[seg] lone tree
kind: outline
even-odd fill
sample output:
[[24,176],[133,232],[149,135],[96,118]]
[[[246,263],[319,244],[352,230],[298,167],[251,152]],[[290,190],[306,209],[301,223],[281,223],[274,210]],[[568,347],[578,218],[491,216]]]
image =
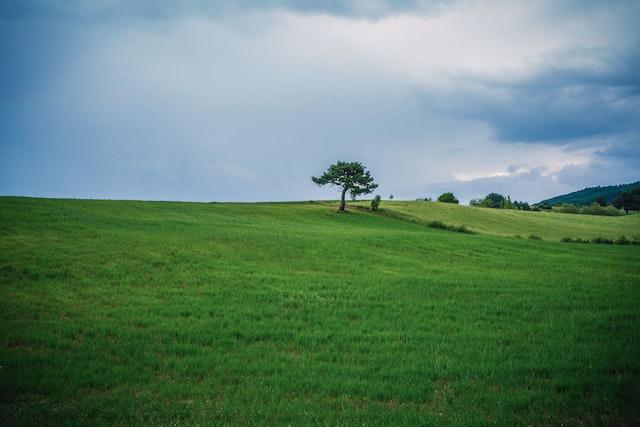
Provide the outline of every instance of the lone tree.
[[345,210],[345,196],[348,191],[353,198],[358,195],[371,193],[378,185],[374,183],[369,171],[366,171],[364,166],[358,162],[344,162],[340,161],[332,165],[319,177],[311,177],[312,181],[320,186],[329,185],[340,188],[341,194],[341,200],[339,209],[339,213]]

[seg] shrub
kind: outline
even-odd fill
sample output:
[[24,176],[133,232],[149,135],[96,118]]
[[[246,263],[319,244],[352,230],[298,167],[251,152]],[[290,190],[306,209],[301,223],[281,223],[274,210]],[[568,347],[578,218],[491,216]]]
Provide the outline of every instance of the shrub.
[[618,209],[613,206],[603,206],[595,202],[590,205],[581,207],[579,213],[583,214],[596,215],[613,216],[617,216],[624,215],[624,212]]
[[631,241],[624,236],[622,236],[615,242],[618,244],[622,245],[626,245],[631,243]]
[[380,195],[376,195],[371,201],[370,208],[371,211],[377,211],[379,207],[381,201],[381,197]]
[[556,212],[565,213],[577,214],[581,212],[580,211],[578,207],[572,204],[563,203],[563,204],[556,206],[552,207],[552,210]]
[[533,206],[531,209],[531,211],[533,211],[538,212],[542,210],[537,206]]
[[623,211],[612,206],[606,206],[606,207],[594,202],[588,206],[583,206],[579,207],[575,205],[571,204],[563,204],[552,207],[553,211],[562,213],[579,214],[595,215],[616,216],[624,215]]
[[602,237],[595,237],[597,238],[592,238],[591,241],[592,243],[603,244],[613,244],[613,240]]
[[464,224],[454,228],[454,231],[469,234],[473,234],[473,231],[469,230]]
[[542,238],[541,237],[537,235],[531,234],[530,236],[529,234],[529,239],[534,240],[542,240]]
[[459,200],[456,198],[452,192],[447,192],[440,195],[437,200],[440,202],[458,204]]
[[449,230],[449,226],[438,220],[434,220],[436,221],[432,221],[429,223],[429,227],[433,228]]
[[468,234],[475,234],[475,232],[469,229],[464,225],[457,226],[446,224],[438,220],[435,220],[428,223],[428,227],[433,228],[445,230],[458,232]]

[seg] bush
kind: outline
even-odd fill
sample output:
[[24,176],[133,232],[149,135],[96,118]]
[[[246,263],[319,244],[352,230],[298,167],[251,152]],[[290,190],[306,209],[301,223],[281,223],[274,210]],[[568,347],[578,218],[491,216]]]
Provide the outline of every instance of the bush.
[[370,208],[371,211],[377,211],[379,207],[381,201],[381,197],[380,195],[376,195],[371,201]]
[[464,225],[457,226],[446,224],[438,220],[435,220],[428,223],[428,227],[433,228],[445,230],[458,232],[468,234],[475,234],[475,232],[469,229]]
[[592,244],[593,243],[602,244],[613,244],[613,240],[602,237],[598,237],[591,239]]
[[459,200],[456,198],[452,192],[447,192],[440,195],[437,200],[440,202],[458,204]]
[[616,242],[616,244],[625,245],[629,244],[632,242],[625,237],[626,236],[621,236]]
[[474,233],[470,230],[464,225],[461,225],[454,228],[454,231],[468,234],[472,234]]
[[531,234],[530,236],[529,234],[529,239],[534,240],[542,240],[542,238],[540,236]]
[[552,210],[556,212],[565,213],[577,214],[581,212],[580,211],[578,207],[572,204],[563,203],[563,204],[556,206],[552,207]]
[[434,220],[429,223],[429,227],[432,228],[443,229],[447,230],[451,227],[438,220]]
[[589,243],[589,240],[579,238],[564,237],[560,240],[563,242],[570,243]]
[[613,206],[603,206],[595,202],[588,206],[584,206],[580,208],[580,213],[583,214],[596,215],[613,216],[617,216],[624,215],[624,212],[618,209]]
[[579,214],[595,215],[616,216],[624,215],[624,212],[618,209],[613,206],[606,206],[606,207],[594,202],[591,205],[578,207],[578,206],[571,204],[562,204],[558,206],[553,206],[553,211],[562,213]]
[[571,243],[584,243],[607,244],[615,244],[619,245],[638,244],[640,243],[640,240],[630,240],[625,237],[626,236],[622,236],[615,240],[607,238],[601,237],[597,237],[590,239],[575,238],[567,237],[563,237],[560,242]]
[[542,210],[537,206],[533,206],[531,209],[531,211],[539,212]]

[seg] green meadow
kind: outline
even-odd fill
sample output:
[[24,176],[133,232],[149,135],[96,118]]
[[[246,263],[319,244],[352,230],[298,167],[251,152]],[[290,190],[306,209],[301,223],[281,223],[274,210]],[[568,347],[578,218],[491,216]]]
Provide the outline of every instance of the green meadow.
[[[616,239],[622,236],[631,239],[635,236],[640,237],[640,214],[619,217],[571,214],[560,214],[556,212],[542,211],[538,212],[503,209],[494,209],[465,206],[455,204],[419,201],[385,201],[383,204],[384,212],[399,214],[402,218],[417,221],[438,221],[455,226],[463,225],[471,230],[479,233],[503,236],[512,236],[527,237],[533,235],[545,239],[557,241],[565,237],[588,239],[600,237],[611,239]],[[357,202],[358,206],[368,206],[367,202]]]
[[[380,215],[356,209],[338,215],[335,203],[196,203],[65,200],[0,197],[0,423],[10,425],[89,425],[112,424],[143,425],[638,425],[640,421],[640,245],[569,244],[560,242],[561,237],[631,237],[640,234],[640,215],[610,217],[482,209],[423,202],[383,202]],[[426,227],[421,220],[468,226],[473,235]]]

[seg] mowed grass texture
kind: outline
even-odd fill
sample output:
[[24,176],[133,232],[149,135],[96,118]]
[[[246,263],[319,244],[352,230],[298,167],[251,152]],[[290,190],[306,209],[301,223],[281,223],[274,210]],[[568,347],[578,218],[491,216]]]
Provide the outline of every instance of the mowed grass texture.
[[286,425],[403,425],[430,424],[485,425],[559,424],[572,425],[631,425],[640,423],[640,245],[577,245],[438,230],[360,211],[337,214],[330,204],[209,204],[0,198],[0,422],[10,424]]
[[[439,221],[452,226],[464,226],[471,230],[479,233],[503,236],[518,236],[526,238],[532,235],[545,239],[559,241],[564,237],[587,239],[600,237],[610,239],[617,239],[624,236],[631,241],[635,235],[640,240],[640,214],[636,214],[616,217],[572,214],[563,214],[555,212],[546,212],[522,211],[464,206],[446,203],[419,201],[382,201],[381,206],[381,213],[398,214],[420,221]],[[357,202],[361,206],[368,206],[369,202]]]

